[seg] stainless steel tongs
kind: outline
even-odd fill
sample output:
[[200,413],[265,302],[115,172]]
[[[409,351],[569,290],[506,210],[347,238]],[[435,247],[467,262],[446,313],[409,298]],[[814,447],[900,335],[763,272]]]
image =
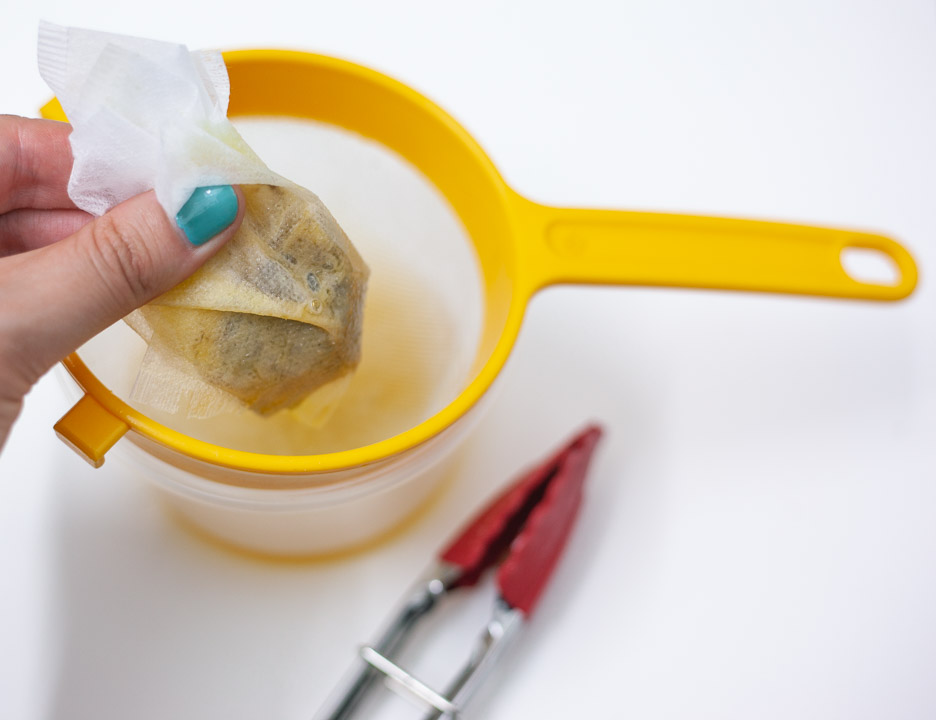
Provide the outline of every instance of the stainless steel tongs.
[[[550,458],[516,480],[465,527],[412,590],[409,598],[375,641],[362,647],[354,667],[332,698],[316,715],[314,720],[345,720],[354,716],[361,702],[381,678],[393,689],[417,699],[429,711],[425,719],[456,718],[502,652],[531,613],[552,574],[574,524],[582,498],[582,489],[591,456],[601,434],[601,428],[591,425]],[[442,693],[427,686],[394,661],[411,631],[437,604],[440,599],[457,588],[474,585],[488,568],[499,564],[496,580],[498,592],[493,613],[464,666],[460,669]]]

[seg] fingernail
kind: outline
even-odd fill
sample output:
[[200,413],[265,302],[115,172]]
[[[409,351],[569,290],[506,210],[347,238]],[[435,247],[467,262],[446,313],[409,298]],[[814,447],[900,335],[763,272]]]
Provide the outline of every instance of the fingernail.
[[235,220],[238,210],[238,198],[231,185],[197,187],[176,216],[176,222],[193,245],[200,246],[225,229]]

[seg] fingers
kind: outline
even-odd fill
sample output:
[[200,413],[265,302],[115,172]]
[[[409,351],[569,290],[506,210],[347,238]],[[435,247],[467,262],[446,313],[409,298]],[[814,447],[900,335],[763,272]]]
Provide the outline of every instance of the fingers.
[[199,189],[186,206],[189,211],[182,221],[185,233],[167,217],[151,191],[135,197],[88,223],[62,241],[0,260],[0,339],[0,367],[14,368],[22,393],[53,364],[112,323],[182,281],[208,259],[237,231],[243,216],[244,202],[239,190],[224,186],[207,193]]
[[0,213],[19,208],[49,208],[53,209],[74,208],[74,204],[67,195],[67,185],[73,162],[69,139],[71,128],[69,124],[48,120],[29,119],[15,116],[0,115]]
[[0,257],[36,249],[55,242],[76,232],[93,218],[82,210],[72,209],[33,210],[24,208],[10,211],[0,216]]

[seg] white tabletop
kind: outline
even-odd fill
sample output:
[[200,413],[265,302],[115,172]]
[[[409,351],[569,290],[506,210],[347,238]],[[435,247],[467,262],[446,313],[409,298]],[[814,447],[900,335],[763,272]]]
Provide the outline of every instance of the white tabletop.
[[[149,14],[132,2],[8,3],[0,51],[0,111],[32,116],[49,95],[35,68],[35,31],[39,18],[206,47],[288,47],[328,53],[375,67],[421,90],[452,113],[480,141],[513,187],[535,200],[561,205],[680,211],[866,228],[895,236],[916,255],[923,281],[910,301],[887,304],[661,289],[554,288],[535,298],[500,388],[449,490],[407,530],[369,552],[318,563],[271,563],[246,558],[200,540],[175,523],[142,487],[108,467],[93,471],[56,440],[50,427],[69,406],[53,374],[35,386],[0,461],[0,718],[74,720],[307,719],[402,592],[456,525],[499,486],[590,418],[608,430],[593,466],[579,525],[537,613],[472,715],[487,718],[922,718],[936,716],[932,679],[936,661],[936,306],[928,272],[936,261],[933,170],[936,166],[936,11],[930,1],[659,2],[495,3],[371,2],[303,3],[269,0],[255,7],[164,0]],[[440,665],[458,663],[467,648],[458,638],[434,649]],[[486,613],[486,597],[452,621],[469,632]]]

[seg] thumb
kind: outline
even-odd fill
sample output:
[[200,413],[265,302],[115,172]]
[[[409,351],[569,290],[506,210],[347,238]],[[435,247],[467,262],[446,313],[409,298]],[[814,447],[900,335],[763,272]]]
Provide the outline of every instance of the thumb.
[[[29,387],[56,362],[112,323],[174,286],[194,272],[236,232],[242,220],[244,204],[240,190],[228,185],[197,189],[173,222],[159,205],[153,192],[144,193],[124,202],[61,241],[36,250],[0,260],[0,368],[5,364]],[[13,357],[1,357],[9,351]]]

